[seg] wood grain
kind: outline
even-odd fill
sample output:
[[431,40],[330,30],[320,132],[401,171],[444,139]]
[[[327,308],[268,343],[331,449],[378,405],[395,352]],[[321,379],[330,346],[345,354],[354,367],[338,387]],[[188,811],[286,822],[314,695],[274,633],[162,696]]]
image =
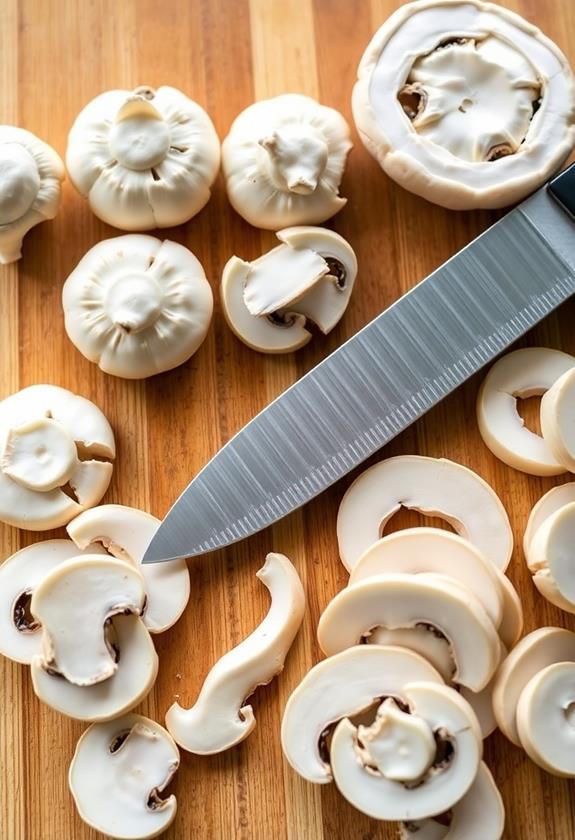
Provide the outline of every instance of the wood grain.
[[[432,206],[398,188],[384,176],[354,135],[355,145],[342,187],[349,203],[331,224],[353,244],[361,266],[357,287],[346,316],[334,333],[287,358],[262,357],[240,344],[226,326],[218,305],[208,338],[194,358],[177,370],[145,382],[126,382],[106,376],[77,353],[65,336],[60,305],[61,284],[88,247],[118,232],[98,221],[67,182],[60,215],[27,235],[23,260],[0,270],[0,398],[31,383],[49,382],[67,387],[97,402],[110,418],[118,438],[118,462],[106,500],[143,507],[161,516],[194,474],[223,443],[273,397],[490,223],[493,213],[451,213]],[[223,139],[235,115],[255,99],[290,91],[305,92],[341,110],[351,122],[350,95],[359,58],[372,32],[399,3],[389,0],[89,0],[1,0],[0,5],[0,120],[29,128],[64,154],[68,128],[85,103],[104,89],[142,84],[178,86],[208,109]],[[175,697],[190,705],[212,663],[251,630],[266,612],[268,597],[254,575],[270,548],[293,557],[309,594],[306,618],[282,676],[253,696],[258,727],[246,742],[230,752],[210,758],[185,755],[174,788],[180,806],[176,822],[165,836],[170,840],[188,837],[248,840],[372,840],[395,837],[395,830],[361,816],[343,801],[332,786],[317,788],[302,781],[282,760],[278,731],[286,698],[310,666],[321,658],[314,635],[318,616],[332,596],[347,582],[338,559],[334,525],[338,502],[351,477],[290,518],[230,550],[190,563],[193,592],[188,610],[175,629],[156,639],[162,665],[156,687],[140,710],[160,721]],[[10,840],[94,840],[98,835],[78,820],[67,786],[67,767],[83,725],[61,717],[36,702],[26,669],[0,661],[0,839]],[[526,477],[497,462],[482,444],[475,427],[474,402],[479,382],[476,377],[386,448],[384,455],[416,452],[455,459],[480,472],[498,491],[511,517],[517,544],[510,575],[523,597],[527,630],[550,623],[575,629],[575,622],[537,596],[524,566],[519,542],[531,506],[544,491],[560,480]],[[516,840],[569,840],[575,836],[573,784],[544,774],[498,734],[486,742],[486,756],[503,793],[508,815],[506,837]],[[232,253],[251,260],[273,242],[273,235],[248,226],[230,209],[220,177],[208,207],[189,224],[164,233],[192,249],[205,266],[217,299],[220,271]],[[569,0],[515,0],[504,4],[537,22],[575,60],[575,5]],[[575,353],[574,304],[570,303],[526,338],[525,344],[544,344]],[[36,535],[0,527],[1,557],[40,538]],[[388,530],[424,522],[417,515],[400,511]]]

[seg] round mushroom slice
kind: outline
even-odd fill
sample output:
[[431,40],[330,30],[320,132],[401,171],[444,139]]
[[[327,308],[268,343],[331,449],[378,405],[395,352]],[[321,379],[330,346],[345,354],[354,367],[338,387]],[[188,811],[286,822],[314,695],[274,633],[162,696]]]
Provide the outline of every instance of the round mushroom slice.
[[509,353],[498,360],[489,371],[481,386],[477,401],[477,415],[480,433],[485,443],[497,458],[515,469],[534,475],[557,475],[566,471],[565,467],[556,460],[544,439],[527,428],[517,410],[517,399],[544,394],[561,375],[575,366],[575,358],[559,351],[547,348],[526,348]]
[[540,415],[542,434],[546,444],[555,459],[570,472],[575,472],[575,435],[572,428],[575,414],[575,367],[562,374],[542,397],[540,409]]
[[124,562],[99,555],[88,555],[63,562],[46,575],[34,591],[30,607],[33,616],[42,623],[43,666],[78,686],[88,686],[109,679],[118,669],[118,662],[106,637],[106,623],[115,615],[131,613],[139,617],[144,609],[146,596],[142,577],[137,570]]
[[82,820],[97,831],[124,840],[143,840],[157,836],[168,828],[175,818],[177,803],[174,794],[163,800],[161,794],[172,780],[179,766],[179,752],[169,733],[154,721],[139,715],[130,714],[113,721],[91,725],[80,737],[70,766],[68,778],[70,790]]
[[419,680],[441,684],[442,679],[433,666],[417,654],[403,648],[390,646],[360,645],[346,650],[317,664],[306,675],[290,697],[286,705],[282,722],[281,737],[284,754],[291,766],[304,778],[311,782],[325,784],[332,780],[331,768],[321,747],[330,726],[344,718],[353,716],[368,708],[380,699],[392,697],[402,701],[404,686],[408,683]]
[[288,558],[271,552],[257,575],[270,592],[271,604],[268,614],[256,630],[217,662],[207,676],[194,706],[187,710],[175,702],[166,714],[166,725],[176,742],[187,751],[199,754],[214,754],[230,748],[246,738],[255,727],[256,722],[252,707],[246,704],[246,700],[258,686],[269,683],[283,668],[285,659],[303,619],[305,604],[305,596],[299,576]]
[[535,533],[531,541],[526,557],[528,567],[533,576],[533,581],[537,589],[549,602],[570,613],[575,613],[575,566],[573,549],[575,534],[575,502],[571,502],[548,516]]
[[402,506],[429,515],[442,517],[462,536],[475,545],[486,558],[503,572],[511,559],[513,536],[508,517],[499,498],[485,481],[466,467],[445,459],[437,459],[420,456],[398,456],[380,462],[367,469],[351,484],[343,498],[338,512],[337,531],[341,561],[350,571],[365,551],[380,538],[385,525]]
[[539,499],[532,509],[524,532],[523,545],[525,555],[528,555],[531,543],[534,535],[547,518],[564,506],[575,501],[575,482],[570,482],[552,488]]
[[128,562],[137,567],[143,576],[147,596],[143,620],[150,633],[162,633],[177,622],[188,603],[190,592],[190,578],[185,560],[176,560],[160,563],[143,565],[142,560],[145,552],[160,524],[160,520],[141,510],[121,505],[102,505],[84,512],[74,519],[67,527],[68,534],[80,550],[88,550],[102,546],[114,557]]

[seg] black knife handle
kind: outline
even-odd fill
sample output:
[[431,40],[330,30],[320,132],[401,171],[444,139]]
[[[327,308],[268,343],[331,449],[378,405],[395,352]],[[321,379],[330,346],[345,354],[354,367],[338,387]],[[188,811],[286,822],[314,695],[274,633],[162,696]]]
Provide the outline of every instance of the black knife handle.
[[548,183],[548,189],[552,196],[571,217],[575,220],[575,162]]

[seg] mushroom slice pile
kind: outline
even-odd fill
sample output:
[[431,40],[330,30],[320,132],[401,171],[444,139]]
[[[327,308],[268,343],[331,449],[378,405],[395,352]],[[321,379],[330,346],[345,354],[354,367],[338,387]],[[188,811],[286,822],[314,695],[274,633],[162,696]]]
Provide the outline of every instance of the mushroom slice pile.
[[60,202],[61,184],[65,177],[64,166],[58,154],[47,144],[28,131],[9,125],[0,125],[0,264],[14,262],[20,258],[23,238],[32,227],[56,216]]
[[564,374],[575,366],[575,357],[550,348],[527,348],[512,352],[504,356],[493,365],[482,384],[477,398],[477,415],[480,433],[486,445],[500,460],[514,468],[533,475],[557,475],[566,471],[566,467],[557,460],[550,450],[547,440],[528,429],[517,411],[517,398],[526,398],[543,394]]
[[67,527],[68,534],[80,550],[97,550],[100,544],[113,556],[138,568],[143,577],[146,590],[146,605],[143,617],[144,623],[151,633],[160,633],[170,628],[180,617],[188,603],[190,592],[190,578],[185,560],[176,560],[155,564],[141,564],[144,554],[160,524],[160,520],[141,510],[121,505],[101,505],[79,515]]
[[244,110],[234,121],[222,146],[222,160],[229,200],[234,208],[243,218],[256,227],[274,230],[290,225],[322,223],[339,211],[347,202],[338,193],[348,153],[352,146],[348,124],[342,115],[334,109],[323,106],[310,97],[297,94],[287,94],[255,103]]
[[506,569],[511,557],[513,537],[509,520],[500,500],[489,485],[474,472],[461,465],[445,459],[437,459],[420,456],[398,456],[380,462],[367,469],[350,486],[341,502],[338,513],[337,528],[340,557],[346,568],[351,570],[365,551],[380,538],[382,530],[394,514],[403,506],[429,515],[443,517],[462,536],[475,545],[486,558],[502,571]]
[[218,172],[220,159],[219,140],[209,116],[199,105],[174,88],[165,86],[155,90],[144,85],[133,91],[115,90],[104,92],[86,105],[75,121],[69,135],[65,162],[71,179],[80,193],[88,198],[92,210],[102,220],[121,229],[134,231],[175,226],[186,222],[202,209],[209,199],[211,186]]
[[546,443],[554,458],[563,466],[571,472],[575,472],[575,435],[573,427],[573,418],[575,414],[575,366],[562,374],[542,397],[540,414],[542,434]]
[[357,272],[357,260],[351,247],[340,235],[327,229],[306,226],[283,229],[276,234],[282,244],[249,263],[233,256],[223,270],[221,290],[224,313],[230,327],[245,344],[261,352],[276,353],[290,352],[306,344],[313,336],[306,326],[306,320],[311,320],[325,335],[333,329],[344,314],[352,292]]
[[95,363],[106,373],[129,379],[144,378],[174,368],[189,359],[204,341],[211,319],[213,307],[212,292],[201,264],[187,248],[168,240],[162,241],[152,236],[133,234],[101,241],[87,252],[65,282],[62,295],[66,331],[71,341],[86,358]]
[[575,566],[573,552],[575,533],[575,502],[570,502],[548,516],[533,535],[526,555],[527,565],[533,576],[533,581],[538,590],[549,602],[570,613],[575,613]]
[[376,31],[361,60],[352,101],[354,117],[362,142],[389,176],[407,189],[431,201],[451,209],[494,208],[515,203],[540,186],[567,158],[575,142],[575,83],[567,59],[556,45],[526,20],[501,6],[476,0],[421,0],[403,5]]
[[131,714],[110,722],[93,724],[80,736],[69,770],[69,786],[81,818],[94,829],[107,835],[126,840],[143,840],[154,837],[166,830],[176,815],[177,803],[174,794],[163,800],[161,794],[174,777],[179,765],[179,752],[170,735],[158,723],[139,715]]
[[62,388],[50,385],[34,385],[17,392],[0,402],[0,521],[29,530],[46,530],[64,525],[85,509],[97,504],[106,491],[112,476],[112,461],[115,456],[115,444],[112,429],[103,414],[93,403]]
[[271,604],[268,614],[256,630],[217,662],[207,676],[194,706],[186,710],[176,703],[166,713],[166,726],[178,744],[189,752],[200,754],[218,753],[235,745],[247,737],[255,727],[256,723],[252,708],[246,701],[258,685],[268,684],[283,668],[286,656],[303,620],[305,600],[302,584],[294,567],[286,557],[280,554],[270,553],[257,575],[270,592]]

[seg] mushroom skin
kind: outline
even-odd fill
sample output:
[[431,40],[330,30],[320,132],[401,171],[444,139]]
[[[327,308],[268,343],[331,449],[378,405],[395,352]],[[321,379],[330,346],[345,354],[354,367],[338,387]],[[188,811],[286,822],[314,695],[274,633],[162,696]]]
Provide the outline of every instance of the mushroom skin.
[[219,169],[220,157],[219,139],[208,115],[200,106],[175,88],[164,86],[156,89],[142,85],[133,91],[113,90],[101,94],[86,105],[75,120],[68,137],[66,164],[71,181],[79,192],[88,199],[92,210],[101,220],[124,230],[134,231],[175,226],[188,221],[201,210],[210,198],[210,189]]
[[570,482],[565,484],[553,487],[539,499],[532,509],[525,529],[523,541],[524,556],[528,555],[531,543],[533,539],[534,535],[547,518],[564,506],[575,501],[575,482]]
[[61,192],[61,183],[65,177],[64,165],[56,151],[29,131],[13,126],[0,124],[0,265],[20,260],[23,239],[30,229],[41,222],[55,218],[59,208]]
[[547,446],[555,459],[570,472],[575,472],[575,436],[572,429],[573,419],[575,412],[575,358],[574,367],[562,374],[542,397],[540,411],[540,415],[542,434]]
[[575,531],[575,502],[570,502],[547,517],[534,534],[526,554],[527,565],[532,575],[533,582],[538,590],[549,602],[570,613],[575,614],[575,566],[573,554]]

